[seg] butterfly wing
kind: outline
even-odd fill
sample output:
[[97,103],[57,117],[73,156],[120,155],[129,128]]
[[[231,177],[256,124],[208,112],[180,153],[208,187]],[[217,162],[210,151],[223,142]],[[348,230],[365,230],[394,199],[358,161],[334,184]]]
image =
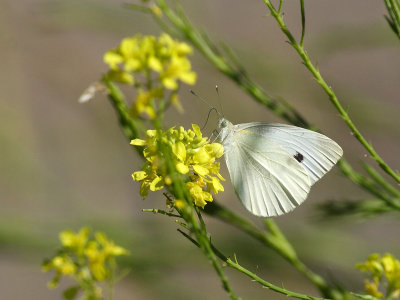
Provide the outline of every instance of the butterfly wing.
[[307,171],[312,185],[331,169],[343,155],[343,151],[339,145],[329,138],[317,132],[294,126],[282,124],[272,124],[259,122],[249,123],[235,125],[235,131],[245,130],[268,139],[277,143],[299,161]]
[[265,217],[276,216],[289,212],[302,203],[306,198],[311,186],[310,180],[307,172],[303,166],[289,153],[280,145],[269,139],[249,131],[241,130],[233,133],[232,138],[226,139],[224,143],[226,161],[230,176],[237,195],[245,207],[251,212],[256,215]]

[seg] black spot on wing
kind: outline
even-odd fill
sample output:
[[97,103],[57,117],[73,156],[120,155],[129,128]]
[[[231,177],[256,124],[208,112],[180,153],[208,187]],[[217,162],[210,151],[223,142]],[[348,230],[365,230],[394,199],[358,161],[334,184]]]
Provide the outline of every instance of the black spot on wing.
[[304,158],[304,157],[301,153],[297,152],[295,156],[294,154],[294,157],[298,162],[302,162]]

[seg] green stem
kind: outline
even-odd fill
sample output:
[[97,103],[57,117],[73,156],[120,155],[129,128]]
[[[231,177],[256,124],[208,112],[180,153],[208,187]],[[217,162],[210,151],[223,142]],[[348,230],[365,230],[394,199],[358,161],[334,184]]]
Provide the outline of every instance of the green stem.
[[[212,250],[218,258],[225,262],[227,266],[235,269],[242,273],[251,278],[256,282],[269,289],[287,296],[299,299],[312,300],[321,300],[325,298],[314,297],[294,292],[288,290],[282,287],[279,287],[266,281],[252,272],[240,265],[237,260],[235,255],[235,262],[223,254],[214,245],[210,244]],[[200,247],[200,244],[185,233],[179,230],[179,232],[183,235],[194,244],[198,247]]]
[[[373,181],[369,178],[364,177],[364,176],[357,172],[355,172],[347,162],[342,159],[339,164],[343,173],[352,181],[359,186],[360,186],[366,190],[370,193],[378,198],[391,208],[395,210],[399,210],[400,209],[399,205],[398,200],[392,198],[386,193]],[[375,169],[369,166],[370,171],[368,173],[370,174],[375,173],[377,174]],[[390,186],[390,187],[394,188],[387,183],[385,184],[381,183],[382,186],[386,188]]]
[[268,94],[260,87],[251,81],[249,79],[243,68],[236,63],[236,67],[232,66],[215,48],[210,42],[207,43],[208,38],[193,28],[189,21],[185,17],[183,13],[176,15],[168,6],[164,0],[157,0],[157,3],[167,17],[179,30],[184,36],[188,40],[200,51],[202,52],[204,56],[214,64],[221,72],[225,74],[233,80],[243,89],[248,93],[253,96],[255,100],[267,107],[277,115],[291,123],[300,126],[308,127],[307,123],[294,108],[287,103],[282,104],[280,100]]
[[389,16],[385,16],[386,19],[392,29],[399,39],[400,39],[400,5],[398,1],[399,0],[384,0],[386,8],[388,12]]
[[[258,276],[254,273],[243,267],[238,263],[235,255],[235,262],[223,254],[214,245],[210,244],[212,250],[218,258],[225,262],[227,266],[233,268],[249,277],[263,286],[278,293],[294,298],[300,299],[311,300],[321,300],[325,298],[314,297],[290,291],[282,287],[279,287],[265,280]],[[188,235],[182,231],[178,230],[180,233],[195,245],[200,248],[200,244]]]
[[397,198],[400,199],[400,191],[396,189],[393,185],[389,184],[376,170],[369,165],[367,164],[363,164],[364,167],[370,176],[387,191]]
[[[129,110],[126,104],[125,98],[123,94],[117,86],[110,80],[105,76],[102,79],[102,81],[107,87],[109,91],[108,97],[118,116],[120,125],[122,129],[125,136],[130,140],[138,138],[139,134],[138,127],[129,114]],[[134,146],[139,155],[142,155],[142,147]]]
[[261,231],[249,221],[239,216],[233,212],[213,201],[214,202],[208,204],[205,208],[206,213],[223,221],[231,225],[248,234],[265,245],[276,251],[281,256],[289,262],[318,288],[325,297],[336,299],[344,299],[346,296],[338,290],[331,287],[329,285],[323,278],[309,269],[308,269],[306,265],[300,261],[293,247],[288,240],[287,240],[273,220],[270,219],[264,220],[269,232],[265,232]]
[[303,46],[297,42],[285,24],[281,14],[275,10],[270,0],[263,0],[269,9],[270,12],[277,22],[281,30],[286,36],[288,38],[289,42],[299,55],[307,69],[313,74],[314,78],[327,94],[331,102],[337,110],[344,121],[353,133],[356,138],[370,154],[372,159],[374,159],[383,170],[393,178],[396,182],[400,183],[400,175],[390,168],[378,154],[369,142],[368,143],[350,118],[347,112],[340,103],[333,90],[325,81],[316,67],[312,63]]
[[[194,216],[195,208],[191,197],[182,178],[178,173],[173,163],[171,150],[161,141],[158,142],[159,151],[164,154],[164,158],[167,168],[167,172],[172,178],[171,192],[175,197],[175,199],[185,199],[186,206],[181,210],[182,216],[189,226],[189,230],[194,234],[199,245],[206,257],[210,260],[222,283],[223,287],[227,292],[232,300],[240,300],[233,291],[213,251],[212,251],[206,227],[198,211],[200,226]],[[157,131],[161,132],[162,127],[159,119],[154,119],[154,125]]]
[[157,209],[142,209],[142,212],[152,212],[154,214],[161,214],[169,216],[178,218],[182,218],[182,216],[175,214],[167,212],[163,210]]
[[263,286],[274,291],[285,295],[291,297],[299,299],[310,300],[321,300],[325,298],[320,298],[306,295],[290,291],[282,287],[279,287],[268,282],[264,280],[258,276],[254,273],[248,270],[237,263],[228,258],[225,261],[228,266],[233,268],[253,279],[256,283],[257,282]]
[[304,0],[300,0],[301,19],[302,29],[300,43],[301,46],[303,46],[304,39],[305,33],[305,13],[304,4]]

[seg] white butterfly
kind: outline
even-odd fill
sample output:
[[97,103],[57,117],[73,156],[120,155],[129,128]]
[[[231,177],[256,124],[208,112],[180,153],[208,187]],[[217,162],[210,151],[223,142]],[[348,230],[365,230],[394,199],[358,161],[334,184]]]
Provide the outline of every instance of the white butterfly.
[[305,129],[289,125],[257,122],[234,125],[222,117],[218,124],[220,129],[219,138],[225,149],[225,157],[231,180],[237,195],[244,206],[254,215],[268,217],[281,215],[292,210],[301,204],[306,198],[312,185],[333,167],[343,154],[343,150],[336,142],[321,134]]

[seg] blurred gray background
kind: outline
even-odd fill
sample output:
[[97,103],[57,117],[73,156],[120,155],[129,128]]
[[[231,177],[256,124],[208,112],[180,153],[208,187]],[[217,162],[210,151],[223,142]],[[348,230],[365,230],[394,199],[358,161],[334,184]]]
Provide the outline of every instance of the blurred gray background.
[[[40,267],[42,259],[51,255],[58,244],[58,233],[65,228],[77,229],[85,225],[106,232],[110,238],[131,251],[131,257],[126,262],[132,270],[129,276],[117,284],[115,299],[227,299],[217,276],[201,252],[179,235],[173,219],[140,212],[142,208],[165,208],[165,202],[161,194],[154,194],[143,202],[138,194],[139,184],[132,182],[131,173],[140,168],[140,163],[119,129],[116,117],[106,98],[100,95],[88,104],[78,104],[77,99],[87,86],[98,79],[107,69],[102,60],[103,53],[118,44],[122,38],[138,33],[159,35],[160,30],[149,17],[122,7],[123,1],[58,0],[1,0],[0,5],[0,55],[2,64],[0,86],[0,299],[61,299],[61,290],[71,282],[64,280],[61,288],[49,291],[45,285],[52,275],[42,273]],[[307,27],[305,45],[312,58],[335,91],[357,125],[382,156],[394,169],[399,168],[400,131],[399,104],[400,53],[399,42],[384,20],[385,9],[383,1],[362,0],[346,1],[306,0]],[[346,157],[360,171],[360,161],[370,161],[362,147],[355,141],[319,86],[314,81],[280,31],[261,0],[186,1],[182,3],[194,23],[207,31],[213,39],[223,41],[234,50],[253,78],[272,94],[286,99],[309,120],[342,146]],[[397,216],[387,215],[365,221],[349,217],[322,222],[315,205],[331,199],[361,199],[368,196],[335,169],[314,186],[308,200],[295,211],[276,220],[293,243],[301,258],[315,271],[353,291],[361,291],[363,279],[353,266],[372,252],[391,252],[399,257]],[[206,218],[214,243],[228,255],[236,254],[240,263],[269,281],[294,291],[318,295],[313,286],[280,257],[234,229],[218,221]],[[199,74],[195,91],[214,105],[219,105],[214,87],[218,83],[225,116],[234,123],[257,121],[282,121],[254,102],[209,64],[198,52],[193,57],[193,68]],[[188,128],[191,123],[203,124],[209,108],[189,94],[187,86],[179,92],[186,113],[182,116],[171,110],[166,117],[170,125],[182,125]],[[279,295],[264,289],[240,274],[226,269],[235,291],[244,299],[285,299]],[[234,195],[227,171],[223,169],[225,191],[218,200],[243,216],[250,217]],[[298,37],[300,30],[299,5],[297,1],[284,1],[285,21]],[[211,133],[217,124],[214,116],[205,131]],[[251,217],[259,225],[261,220]]]

